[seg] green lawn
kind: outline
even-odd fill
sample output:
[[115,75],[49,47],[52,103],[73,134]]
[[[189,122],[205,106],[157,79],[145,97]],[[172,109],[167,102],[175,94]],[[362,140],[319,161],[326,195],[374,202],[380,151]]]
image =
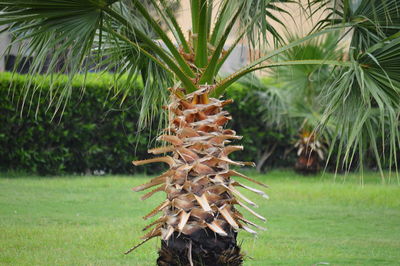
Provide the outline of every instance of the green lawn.
[[[18,177],[7,178],[5,174],[0,180],[0,265],[155,265],[156,251],[160,240],[152,240],[128,256],[122,253],[140,240],[141,228],[147,223],[140,218],[159,202],[164,195],[160,194],[144,202],[138,200],[141,194],[131,192],[130,188],[146,181],[146,177],[109,176],[105,177],[62,177],[58,178]],[[260,207],[257,211],[270,219],[265,225],[269,231],[259,233],[257,239],[245,232],[239,233],[243,249],[250,258],[246,260],[245,265],[310,265],[317,264],[344,265],[400,265],[400,187],[394,178],[388,184],[382,185],[378,174],[369,173],[364,177],[365,185],[361,186],[357,175],[339,176],[335,181],[332,175],[313,177],[302,177],[287,171],[275,171],[261,176],[251,175],[271,185],[267,192],[271,199],[267,201],[256,195],[246,193],[252,199],[258,202]]]

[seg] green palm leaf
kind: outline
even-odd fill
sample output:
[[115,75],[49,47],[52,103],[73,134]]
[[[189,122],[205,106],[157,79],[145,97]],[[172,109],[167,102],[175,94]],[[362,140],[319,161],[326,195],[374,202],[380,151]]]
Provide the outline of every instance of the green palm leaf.
[[[397,161],[396,154],[400,146],[399,137],[400,93],[400,64],[400,37],[390,41],[383,46],[358,55],[351,55],[353,65],[348,69],[343,69],[337,79],[323,91],[327,108],[324,113],[324,121],[333,118],[341,123],[340,134],[343,139],[339,141],[339,145],[345,152],[345,162],[348,167],[352,163],[357,150],[359,161],[363,162],[363,154],[368,148],[372,149],[378,163],[386,159],[388,165],[397,167]],[[388,144],[389,150],[376,150],[378,137],[382,138],[382,147]]]
[[344,23],[354,23],[354,26],[351,27],[352,31],[352,35],[351,46],[363,51],[372,45],[396,33],[400,30],[400,6],[397,0],[358,0],[354,1],[348,0],[337,0],[333,1],[327,0],[315,0],[310,2],[311,5],[318,10],[324,8],[327,15],[326,17],[318,22],[316,28],[323,28],[332,25],[336,25]]

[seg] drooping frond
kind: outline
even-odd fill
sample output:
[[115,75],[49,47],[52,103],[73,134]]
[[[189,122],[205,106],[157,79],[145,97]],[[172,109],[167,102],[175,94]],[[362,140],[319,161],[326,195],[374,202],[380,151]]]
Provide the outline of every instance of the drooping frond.
[[[340,139],[338,139],[339,149],[345,152],[345,165],[349,166],[357,157],[362,167],[364,152],[370,148],[380,166],[381,161],[386,161],[387,166],[397,168],[397,154],[400,144],[399,126],[400,106],[400,38],[396,38],[390,41],[385,41],[373,46],[365,52],[357,55],[351,53],[352,66],[346,69],[342,69],[336,80],[323,91],[327,107],[324,113],[325,122],[332,117],[338,121],[339,127]],[[378,150],[378,140],[383,148],[387,146],[387,150]]]
[[[160,38],[160,26],[155,27],[153,18],[149,20],[143,19],[144,14],[148,14],[142,3],[129,1],[63,1],[59,0],[37,1],[0,1],[0,25],[4,25],[4,31],[8,31],[12,38],[12,45],[19,45],[19,53],[33,61],[28,73],[32,76],[39,73],[51,76],[53,81],[57,82],[58,73],[68,74],[71,80],[75,74],[91,71],[110,71],[116,73],[116,80],[123,75],[127,76],[127,82],[135,81],[136,77],[141,76],[144,84],[143,96],[147,98],[142,103],[141,121],[143,125],[159,113],[159,106],[165,103],[167,93],[166,88],[172,85],[173,77],[170,72],[175,73],[183,83],[189,87],[194,88],[189,78],[191,71],[184,60],[178,60],[181,56],[173,44],[169,45],[167,50],[156,40]],[[73,92],[70,85],[63,88],[57,88],[62,92],[57,92],[58,98],[52,98],[51,103],[57,106],[56,110],[60,110]],[[118,89],[113,92],[127,91]],[[162,37],[166,40],[165,32]],[[17,60],[17,65],[21,63]]]
[[[154,118],[159,118],[163,116],[160,107],[167,103],[168,91],[165,89],[173,85],[173,78],[168,71],[161,67],[155,62],[151,60],[137,48],[132,46],[130,43],[120,39],[107,32],[103,32],[100,40],[96,38],[95,43],[95,47],[99,47],[94,49],[95,58],[101,58],[96,66],[97,69],[115,73],[116,79],[122,77],[126,77],[126,85],[127,87],[140,77],[144,88],[140,91],[142,100],[140,104],[139,129],[143,128],[151,124]],[[118,3],[113,6],[114,9],[119,11],[122,17],[126,20],[128,25],[134,25],[151,38],[156,38],[156,33],[153,31],[148,23],[140,18],[138,12],[131,3]],[[145,45],[139,38],[129,31],[126,26],[120,24],[114,21],[107,21],[105,27],[118,32],[122,32],[132,41]],[[119,87],[114,93],[123,93],[125,95],[132,92]],[[158,119],[161,128],[164,119]]]
[[[397,167],[397,153],[399,145],[398,123],[400,99],[399,95],[399,55],[400,6],[397,0],[374,1],[360,0],[356,1],[342,0],[333,1],[321,0],[310,1],[310,11],[324,10],[327,16],[316,25],[316,30],[334,25],[349,24],[345,32],[345,39],[350,39],[347,49],[347,56],[352,64],[345,68],[338,68],[335,79],[323,92],[324,102],[328,107],[324,113],[324,122],[336,121],[338,126],[335,135],[337,146],[337,152],[344,153],[343,164],[347,168],[356,161],[363,168],[363,158],[367,152],[375,157],[379,168],[382,169],[382,163],[387,167]],[[333,153],[333,147],[329,153]]]
[[[90,54],[96,34],[102,22],[102,13],[100,10],[104,7],[111,4],[111,2],[101,1],[31,1],[18,0],[14,1],[1,1],[0,25],[5,25],[4,30],[9,32],[12,40],[12,44],[18,46],[19,53],[29,58],[33,58],[30,70],[30,74],[39,73],[46,73],[61,72],[68,73],[72,76],[84,69],[88,69],[90,61],[85,60],[88,54]],[[62,107],[63,100],[68,98],[71,93],[70,88],[61,88],[60,98],[55,100],[58,109]],[[16,65],[26,63],[21,61],[23,56],[18,56]]]

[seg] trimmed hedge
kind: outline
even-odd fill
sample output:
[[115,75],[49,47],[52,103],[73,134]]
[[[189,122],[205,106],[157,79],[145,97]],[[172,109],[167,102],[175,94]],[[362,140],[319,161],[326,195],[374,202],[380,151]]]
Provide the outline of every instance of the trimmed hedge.
[[[103,171],[107,173],[134,173],[147,171],[149,174],[161,171],[163,166],[155,164],[150,167],[134,167],[130,161],[140,158],[148,158],[147,150],[149,146],[154,146],[154,139],[157,130],[155,126],[142,131],[138,130],[137,125],[140,103],[140,98],[135,91],[141,89],[140,83],[132,84],[129,89],[129,93],[121,106],[121,96],[110,97],[110,88],[116,84],[109,75],[89,74],[86,80],[85,93],[73,93],[66,106],[62,116],[58,113],[53,117],[54,109],[46,110],[49,103],[48,97],[42,97],[50,91],[48,80],[38,76],[32,86],[41,87],[36,93],[27,95],[32,102],[32,106],[25,106],[21,115],[20,99],[25,96],[24,85],[28,78],[23,75],[12,75],[8,73],[0,73],[0,171],[21,171],[43,175],[93,173],[93,171]],[[227,97],[233,98],[236,102],[228,108],[234,118],[230,126],[245,138],[240,142],[245,146],[244,152],[237,152],[236,159],[256,161],[266,143],[273,142],[279,143],[273,158],[269,159],[268,166],[284,166],[293,165],[294,155],[288,158],[282,159],[285,150],[291,147],[290,138],[263,125],[258,119],[258,102],[256,97],[251,97],[250,91],[236,84],[228,90]],[[78,77],[72,84],[73,90],[81,90],[81,86],[83,77]],[[64,79],[57,85],[64,86],[68,79]]]

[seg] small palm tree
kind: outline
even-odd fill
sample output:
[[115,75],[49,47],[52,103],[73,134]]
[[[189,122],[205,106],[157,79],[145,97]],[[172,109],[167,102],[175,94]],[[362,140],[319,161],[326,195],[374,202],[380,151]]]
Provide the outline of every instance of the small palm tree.
[[[294,66],[284,66],[273,70],[273,77],[282,89],[272,91],[281,95],[275,98],[282,102],[274,101],[272,108],[280,109],[281,114],[286,116],[286,120],[279,116],[274,116],[277,124],[282,124],[293,132],[298,132],[298,139],[295,144],[297,151],[298,158],[295,165],[295,170],[305,174],[316,173],[321,170],[323,162],[326,156],[325,144],[329,146],[329,141],[331,138],[335,127],[333,119],[328,127],[327,125],[321,130],[315,131],[321,123],[325,106],[321,102],[320,96],[325,86],[334,80],[335,76],[335,70],[334,66],[326,65],[298,65]],[[338,34],[334,33],[328,35],[323,38],[316,38],[283,52],[278,56],[280,61],[295,61],[315,59],[324,60],[339,60],[344,57],[343,49],[339,49],[340,45],[345,46],[338,40]],[[293,35],[288,37],[289,41],[295,41],[301,37]],[[266,93],[272,93],[268,91],[263,93],[261,98],[269,97]],[[264,109],[267,114],[270,106]]]
[[[232,101],[219,98],[230,85],[247,74],[262,69],[287,65],[324,64],[334,65],[343,70],[338,78],[341,83],[326,91],[333,94],[328,106],[325,120],[341,111],[343,120],[351,118],[347,105],[343,110],[339,103],[358,96],[363,98],[363,106],[355,105],[357,115],[362,116],[355,122],[364,123],[363,115],[368,114],[373,105],[382,110],[381,122],[387,117],[393,119],[398,113],[399,63],[400,37],[391,31],[399,28],[396,0],[378,1],[360,1],[359,7],[354,7],[353,1],[335,1],[334,6],[328,6],[332,1],[307,1],[311,11],[327,6],[333,15],[322,21],[318,30],[302,38],[287,44],[270,22],[275,21],[285,26],[275,13],[290,13],[282,3],[295,3],[288,0],[241,0],[235,1],[191,0],[192,30],[188,35],[183,33],[170,7],[170,1],[164,0],[1,0],[0,24],[13,35],[14,43],[21,43],[20,50],[33,56],[32,73],[44,72],[57,80],[54,70],[60,57],[65,57],[65,64],[61,70],[72,77],[76,73],[89,71],[95,61],[102,69],[115,71],[117,77],[126,73],[129,81],[140,75],[144,78],[145,86],[143,92],[142,121],[145,122],[160,109],[163,98],[170,97],[165,107],[168,114],[168,125],[158,139],[169,144],[148,151],[153,154],[171,154],[142,161],[134,161],[135,165],[159,162],[169,164],[169,170],[145,184],[133,189],[139,191],[158,186],[141,198],[145,199],[160,191],[166,192],[166,199],[146,216],[145,220],[161,213],[159,218],[149,224],[145,229],[150,231],[144,236],[144,242],[159,235],[162,240],[157,265],[240,265],[243,259],[236,239],[239,228],[255,234],[249,226],[261,228],[246,218],[238,209],[242,208],[259,219],[266,220],[244,204],[256,205],[242,194],[237,188],[244,188],[266,197],[263,191],[246,186],[232,178],[247,179],[262,186],[261,183],[231,169],[231,165],[245,166],[253,163],[231,161],[228,154],[244,147],[226,144],[240,138],[234,131],[223,127],[231,118],[223,108]],[[350,61],[327,60],[274,61],[275,56],[308,40],[335,31],[340,31],[353,28],[354,50]],[[260,57],[228,77],[222,78],[218,76],[219,70],[233,50],[243,38],[247,39],[251,48],[266,49],[270,34],[279,45],[275,50],[262,52]],[[62,110],[64,100],[72,93],[70,86],[57,93],[60,97],[52,102]],[[349,130],[350,136],[359,131],[344,122],[342,130]],[[398,143],[398,132],[391,130],[392,148]],[[167,26],[173,37],[173,42],[158,21]],[[234,35],[230,48],[224,50],[228,37]],[[383,106],[382,100],[391,100]]]
[[298,148],[297,152],[298,158],[295,165],[295,170],[301,173],[306,174],[315,174],[321,170],[321,163],[324,159],[324,147],[321,143],[316,136],[316,133],[311,130],[308,130],[304,127],[299,135],[299,139],[295,144],[295,148]]

